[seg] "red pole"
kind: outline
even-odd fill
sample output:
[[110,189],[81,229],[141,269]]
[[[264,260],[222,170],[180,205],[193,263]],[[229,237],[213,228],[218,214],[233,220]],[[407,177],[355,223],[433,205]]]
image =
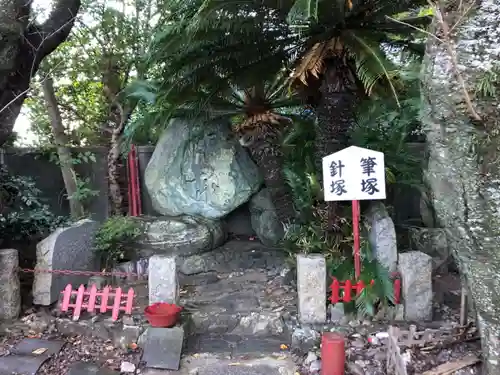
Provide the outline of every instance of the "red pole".
[[344,375],[345,357],[345,342],[344,338],[341,334],[333,332],[325,332],[322,337],[321,350],[321,358],[322,362],[321,367],[321,375]]
[[132,144],[133,152],[134,176],[134,181],[136,186],[135,190],[136,196],[136,208],[137,214],[138,216],[142,215],[142,207],[141,196],[139,171],[139,167],[137,153],[137,149],[134,144],[133,146]]
[[132,176],[133,172],[132,169],[131,156],[129,151],[127,159],[128,169],[128,196],[129,212],[129,216],[135,216],[134,213],[133,192],[134,187],[133,186],[133,181]]
[[360,261],[360,235],[359,231],[360,211],[360,206],[358,200],[353,200],[352,203],[353,230],[354,244],[354,258],[355,276],[357,280],[360,275],[360,267],[361,269]]

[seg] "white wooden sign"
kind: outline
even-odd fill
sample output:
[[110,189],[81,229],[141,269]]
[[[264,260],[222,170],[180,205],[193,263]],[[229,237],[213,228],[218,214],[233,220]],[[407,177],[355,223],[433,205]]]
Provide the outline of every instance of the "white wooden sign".
[[354,146],[352,146],[325,157],[322,160],[323,173],[324,195],[325,201],[369,200],[386,199],[384,153]]

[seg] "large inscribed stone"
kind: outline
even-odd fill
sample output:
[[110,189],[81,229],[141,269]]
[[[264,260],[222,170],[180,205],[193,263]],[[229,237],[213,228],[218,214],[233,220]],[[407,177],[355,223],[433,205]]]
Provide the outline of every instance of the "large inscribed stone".
[[71,275],[50,273],[44,271],[62,270],[77,271],[99,271],[99,266],[93,244],[95,233],[99,226],[98,222],[86,219],[74,223],[69,227],[59,228],[48,237],[37,244],[37,261],[35,269],[42,272],[36,272],[33,287],[33,303],[39,305],[50,305],[58,300],[61,293],[68,283],[76,287],[87,282],[88,276]]
[[249,200],[252,195],[258,191],[262,181],[256,166],[248,154],[232,136],[229,123],[204,123],[200,121],[192,123],[179,119],[173,119],[162,135],[149,162],[144,175],[146,186],[155,210],[162,215],[171,216],[189,215],[212,219],[222,218]]

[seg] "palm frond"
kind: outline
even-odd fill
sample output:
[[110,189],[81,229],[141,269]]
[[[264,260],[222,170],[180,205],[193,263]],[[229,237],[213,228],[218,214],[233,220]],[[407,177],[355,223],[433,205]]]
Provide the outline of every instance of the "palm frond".
[[382,80],[389,85],[391,91],[398,106],[400,106],[398,95],[393,83],[394,71],[396,71],[396,67],[385,57],[381,51],[380,45],[373,45],[368,38],[363,38],[353,33],[349,33],[348,38],[352,40],[350,52],[355,55],[356,68],[358,77],[363,84],[366,92],[369,96],[372,93],[374,86]]

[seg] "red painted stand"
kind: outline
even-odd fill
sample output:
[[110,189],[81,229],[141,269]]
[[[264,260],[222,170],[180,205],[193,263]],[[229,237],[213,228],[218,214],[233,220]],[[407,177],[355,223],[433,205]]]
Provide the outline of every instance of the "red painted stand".
[[359,230],[360,214],[360,205],[358,200],[352,200],[352,210],[353,226],[354,248],[354,260],[355,274],[356,280],[359,278],[361,269],[360,254],[360,234]]
[[[321,356],[322,362],[321,375],[344,375],[345,359],[345,339],[341,334],[337,333],[325,332],[322,337]],[[353,230],[354,244],[353,254],[354,258],[355,276],[357,281],[359,278],[361,269],[360,250],[360,235],[359,231],[360,211],[359,201],[353,199],[352,204]]]
[[321,368],[321,375],[344,375],[345,357],[345,339],[341,334],[332,332],[325,332],[322,337],[321,352],[322,365]]

